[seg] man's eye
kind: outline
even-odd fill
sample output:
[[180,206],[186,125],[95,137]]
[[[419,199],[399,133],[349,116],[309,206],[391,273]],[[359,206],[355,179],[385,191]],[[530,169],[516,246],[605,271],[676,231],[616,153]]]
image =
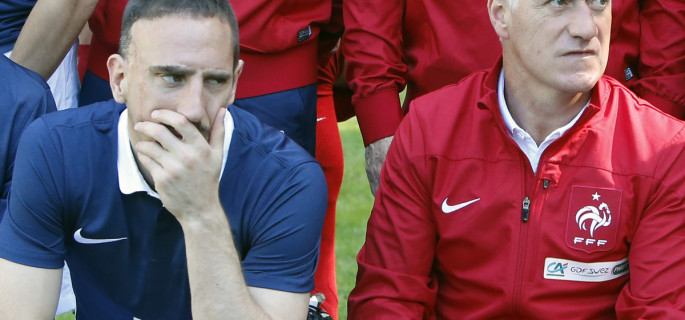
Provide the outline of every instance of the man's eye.
[[607,7],[607,5],[611,2],[608,0],[587,0],[588,5],[592,8],[595,9],[603,9]]
[[227,80],[225,79],[206,79],[205,81],[207,84],[218,85],[226,83]]
[[177,75],[163,75],[161,76],[162,80],[163,80],[168,83],[173,84],[179,83],[183,81],[183,76]]
[[214,85],[219,86],[224,85],[230,82],[232,78],[230,76],[216,75],[210,75],[204,78],[204,82],[209,85]]
[[550,0],[549,3],[556,7],[560,7],[565,5],[571,0]]

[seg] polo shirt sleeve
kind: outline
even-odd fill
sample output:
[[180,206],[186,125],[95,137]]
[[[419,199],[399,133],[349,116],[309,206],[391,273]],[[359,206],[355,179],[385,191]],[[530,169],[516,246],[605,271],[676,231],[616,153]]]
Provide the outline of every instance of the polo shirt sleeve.
[[6,210],[0,226],[0,257],[17,263],[44,268],[63,268],[64,258],[64,237],[62,225],[62,209],[60,187],[63,181],[63,160],[60,150],[54,142],[43,119],[39,119],[31,124],[24,132],[19,144],[15,163],[13,180]]
[[[314,287],[314,272],[317,265],[321,233],[327,202],[327,186],[320,166],[312,160],[295,166],[280,172],[278,168],[262,171],[254,177],[263,183],[249,183],[248,192],[256,196],[249,206],[254,208],[249,226],[249,235],[250,248],[245,254],[242,263],[244,276],[248,286],[266,288],[289,292],[310,292]],[[268,176],[278,177],[273,179]]]
[[12,109],[16,109],[16,113],[11,114],[9,119],[3,119],[2,128],[0,128],[0,141],[4,142],[0,147],[0,156],[5,156],[5,163],[4,168],[0,167],[4,172],[0,172],[0,180],[3,184],[0,188],[0,219],[6,208],[8,195],[11,185],[14,162],[19,141],[22,133],[31,122],[46,113],[56,111],[55,103],[50,90],[46,85],[42,93],[37,93],[33,96],[33,91],[18,99],[10,99],[9,102],[15,105],[7,105],[0,102],[0,107]]

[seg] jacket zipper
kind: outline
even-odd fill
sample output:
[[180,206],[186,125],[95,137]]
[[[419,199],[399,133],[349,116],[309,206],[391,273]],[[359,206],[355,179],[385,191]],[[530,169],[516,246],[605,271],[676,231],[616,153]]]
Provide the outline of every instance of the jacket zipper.
[[523,197],[521,211],[521,222],[517,248],[517,254],[514,278],[514,283],[512,299],[512,319],[520,319],[521,315],[521,309],[522,305],[521,296],[523,281],[523,277],[526,261],[528,237],[528,230],[529,226],[528,222],[530,215],[531,196],[534,198],[535,187],[531,190],[529,186],[529,182],[531,178],[531,173],[533,173],[533,179],[537,179],[536,175],[532,172],[528,158],[521,151],[522,169],[521,181],[523,188]]
[[[520,319],[521,315],[523,278],[526,264],[526,255],[528,252],[528,221],[530,217],[531,199],[528,195],[527,181],[529,178],[527,169],[530,165],[526,156],[521,151],[523,163],[523,173],[522,180],[524,187],[524,197],[522,202],[521,217],[522,222],[517,251],[516,270],[512,300],[513,319]],[[597,111],[589,112],[585,110],[574,126],[567,131],[564,135],[549,145],[540,158],[539,164],[544,162],[548,157],[544,156],[553,151],[561,143],[567,143],[571,136],[576,134]],[[542,176],[539,165],[537,172],[533,173],[535,181],[531,197],[535,198],[539,196],[539,190],[538,177]],[[549,186],[549,179],[542,179],[542,189],[547,190]],[[520,150],[516,142],[511,139],[516,148]]]
[[[522,222],[526,223],[529,219],[530,209],[530,204],[531,202],[528,196],[525,196],[522,203]],[[548,189],[549,184],[549,180],[547,179],[543,179],[543,189]]]
[[523,201],[522,204],[522,222],[526,223],[527,222],[529,218],[530,208],[530,201],[529,197],[526,196]]
[[[525,195],[522,203],[521,220],[523,224],[522,226],[518,250],[518,258],[513,299],[515,314],[514,318],[518,320],[521,316],[521,308],[522,304],[521,295],[524,275],[525,273],[526,260],[528,251],[528,225],[527,223],[530,217],[530,209],[531,201],[529,196]],[[535,186],[533,190],[533,196],[538,195],[539,191],[538,176],[539,175],[535,174]],[[549,179],[542,179],[542,189],[547,190],[549,185]],[[524,172],[524,185],[525,185],[526,176]],[[524,192],[527,193],[526,188],[524,187]]]

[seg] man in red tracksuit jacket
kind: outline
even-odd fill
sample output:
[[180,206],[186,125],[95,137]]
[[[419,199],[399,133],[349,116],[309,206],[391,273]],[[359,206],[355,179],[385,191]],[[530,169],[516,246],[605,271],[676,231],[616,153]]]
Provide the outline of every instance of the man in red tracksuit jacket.
[[[460,80],[474,71],[491,67],[500,55],[501,51],[497,38],[490,25],[484,0],[455,1],[429,0],[405,0],[395,1],[373,0],[345,0],[344,5],[345,32],[343,49],[348,64],[346,77],[355,93],[353,102],[367,151],[367,167],[372,185],[377,185],[377,177],[389,143],[402,117],[398,93],[406,87],[405,108],[415,98]],[[662,110],[679,118],[685,118],[685,18],[685,0],[612,0],[613,20],[608,64],[605,74],[613,77]]]
[[611,18],[610,3],[604,0],[488,0],[489,15],[497,35],[502,38],[503,58],[492,69],[472,74],[460,82],[414,100],[392,143],[381,176],[381,182],[368,226],[366,242],[358,257],[359,269],[356,287],[349,296],[349,319],[685,319],[685,171],[685,123],[666,115],[613,79],[602,76],[608,56]]

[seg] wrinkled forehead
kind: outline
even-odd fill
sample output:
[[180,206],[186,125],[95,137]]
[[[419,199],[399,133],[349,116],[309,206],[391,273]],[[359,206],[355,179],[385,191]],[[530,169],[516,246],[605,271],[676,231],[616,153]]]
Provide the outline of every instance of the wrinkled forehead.
[[[199,33],[212,32],[227,32],[230,36],[231,32],[231,25],[226,21],[224,21],[217,16],[203,16],[187,14],[168,14],[154,17],[142,17],[136,20],[131,26],[132,34],[136,31],[139,33],[158,33],[167,30],[182,31],[180,30],[195,31]],[[230,38],[225,40],[231,40]]]
[[198,17],[186,15],[166,15],[152,18],[142,18],[134,22],[131,27],[131,46],[132,50],[144,48],[150,51],[164,50],[171,51],[192,51],[200,55],[205,55],[217,50],[223,50],[226,55],[234,55],[231,49],[232,35],[230,24],[216,17]]

